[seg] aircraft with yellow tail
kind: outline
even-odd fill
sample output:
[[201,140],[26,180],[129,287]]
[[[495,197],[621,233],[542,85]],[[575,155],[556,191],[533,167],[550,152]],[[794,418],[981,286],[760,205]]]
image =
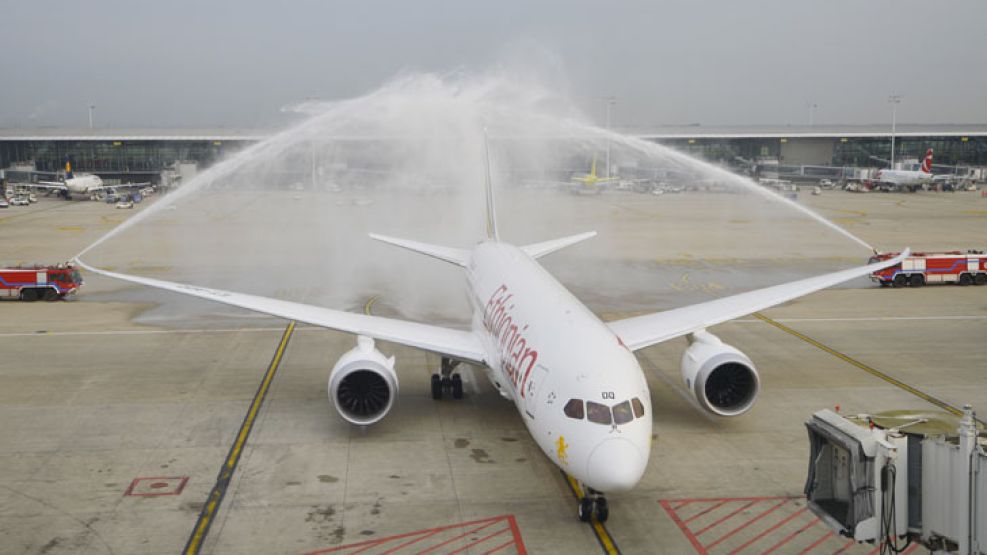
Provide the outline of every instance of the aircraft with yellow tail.
[[617,181],[617,177],[599,177],[597,173],[597,159],[594,154],[590,173],[585,175],[571,177],[571,182],[578,183],[582,185],[579,192],[592,192],[597,193],[601,191],[599,185],[613,183]]

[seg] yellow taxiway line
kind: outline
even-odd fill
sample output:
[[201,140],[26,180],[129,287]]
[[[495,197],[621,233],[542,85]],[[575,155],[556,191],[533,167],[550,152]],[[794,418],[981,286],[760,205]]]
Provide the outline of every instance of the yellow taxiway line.
[[203,542],[214,519],[233,476],[237,465],[259,411],[281,362],[289,340],[295,329],[296,323],[292,320],[285,329],[277,349],[242,423],[238,434],[221,469],[216,481],[200,514],[183,552],[186,555],[199,554]]
[[874,376],[938,407],[957,416],[963,416],[962,410],[949,404],[891,376],[832,348],[781,323],[760,313],[754,313],[753,316],[785,332]]
[[[589,523],[598,541],[604,552],[608,555],[620,555],[620,550],[603,523],[599,522],[594,514]],[[563,475],[566,479],[571,490],[578,500],[581,501],[585,495],[577,480],[563,472]]]

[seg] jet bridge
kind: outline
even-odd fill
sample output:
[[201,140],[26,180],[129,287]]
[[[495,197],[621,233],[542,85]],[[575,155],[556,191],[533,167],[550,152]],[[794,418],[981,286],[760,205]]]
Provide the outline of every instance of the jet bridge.
[[805,490],[810,510],[837,532],[860,542],[879,543],[882,553],[898,553],[914,541],[938,552],[952,552],[964,555],[987,554],[987,437],[978,427],[972,409],[967,406],[961,419],[947,413],[890,413],[844,417],[830,410],[819,411],[806,423],[810,446],[810,456]]

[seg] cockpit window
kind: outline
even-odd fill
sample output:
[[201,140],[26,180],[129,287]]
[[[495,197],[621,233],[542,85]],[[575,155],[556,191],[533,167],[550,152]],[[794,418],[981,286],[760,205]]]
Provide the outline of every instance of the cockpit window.
[[644,408],[643,404],[640,399],[635,397],[631,401],[633,409],[634,415],[636,418],[640,418],[644,416]]
[[571,418],[580,420],[584,418],[584,409],[583,400],[579,399],[571,399],[566,404],[564,408],[564,413]]
[[609,425],[612,423],[611,411],[608,406],[596,403],[591,401],[586,402],[587,417],[589,421],[600,424]]
[[619,425],[622,424],[626,424],[634,419],[629,401],[625,401],[614,406],[613,406],[612,410],[614,422]]

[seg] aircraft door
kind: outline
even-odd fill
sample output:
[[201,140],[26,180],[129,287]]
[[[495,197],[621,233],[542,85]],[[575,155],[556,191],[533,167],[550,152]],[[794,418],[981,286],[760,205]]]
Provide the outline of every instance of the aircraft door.
[[548,369],[540,364],[536,364],[531,373],[528,379],[523,386],[523,394],[525,410],[530,417],[534,418],[537,412],[539,397],[543,385],[546,381],[549,373]]

